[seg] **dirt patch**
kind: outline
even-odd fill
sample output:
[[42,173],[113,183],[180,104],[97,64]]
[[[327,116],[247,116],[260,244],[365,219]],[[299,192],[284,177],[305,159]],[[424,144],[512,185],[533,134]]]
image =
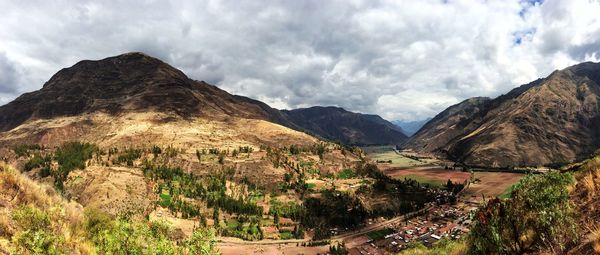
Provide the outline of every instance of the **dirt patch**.
[[326,254],[329,250],[329,246],[306,247],[300,246],[296,246],[296,244],[285,244],[263,245],[237,245],[219,244],[218,247],[219,251],[224,255],[251,255],[255,254],[259,255],[281,255],[279,254],[292,255],[303,254],[307,255],[320,253],[321,254]]
[[462,183],[470,178],[470,173],[457,170],[448,170],[441,168],[425,167],[421,168],[399,169],[395,168],[384,170],[384,173],[392,177],[400,178],[407,177],[407,178],[414,177],[420,177],[423,179],[418,181],[424,181],[428,180],[436,182],[440,182],[445,183],[449,179],[456,183]]
[[471,183],[467,189],[464,194],[470,196],[482,197],[482,193],[487,198],[500,196],[515,183],[525,176],[524,174],[515,173],[499,172],[474,172],[474,179],[479,179],[479,182]]
[[65,186],[66,195],[86,207],[91,207],[100,209],[114,215],[127,211],[138,212],[143,212],[147,210],[151,204],[151,198],[154,197],[151,193],[142,174],[141,170],[133,168],[92,166],[84,170],[79,170],[71,172]]

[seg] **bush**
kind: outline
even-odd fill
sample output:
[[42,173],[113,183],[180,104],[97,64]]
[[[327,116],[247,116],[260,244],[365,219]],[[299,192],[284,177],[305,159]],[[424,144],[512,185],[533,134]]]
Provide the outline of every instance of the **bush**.
[[64,144],[58,148],[55,154],[55,158],[60,166],[58,170],[54,175],[56,187],[60,190],[62,190],[63,184],[67,177],[70,172],[76,169],[85,169],[87,160],[91,159],[94,153],[98,151],[98,147],[96,145],[88,143],[73,142],[69,142]]
[[16,246],[16,250],[18,254],[64,254],[60,249],[63,240],[54,236],[50,228],[50,219],[47,213],[31,206],[23,206],[12,212],[12,217],[21,230],[13,237],[13,241]]
[[42,157],[40,154],[36,153],[33,158],[32,158],[25,163],[24,167],[24,171],[28,172],[36,168],[37,168],[44,166],[50,167],[49,166],[51,162],[51,157],[47,156]]
[[499,199],[492,199],[476,213],[474,222],[469,236],[470,242],[470,253],[475,254],[520,254],[545,248],[553,250],[557,248],[561,250],[572,244],[569,240],[576,240],[576,225],[573,206],[569,199],[568,187],[573,184],[573,177],[569,174],[564,174],[554,172],[544,175],[529,175],[525,177],[515,186],[510,199],[505,200]]

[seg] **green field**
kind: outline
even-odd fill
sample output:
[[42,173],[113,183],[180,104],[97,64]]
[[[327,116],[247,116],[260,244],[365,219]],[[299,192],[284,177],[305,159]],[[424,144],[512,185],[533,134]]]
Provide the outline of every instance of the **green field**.
[[368,147],[362,147],[363,151],[367,152],[367,157],[374,161],[385,162],[391,161],[391,163],[383,163],[392,167],[406,167],[421,166],[426,165],[429,163],[421,161],[412,159],[401,155],[396,153],[393,146],[370,146]]
[[383,239],[386,235],[394,233],[394,230],[393,230],[389,228],[384,228],[386,229],[383,229],[367,233],[367,236],[372,240],[376,240]]

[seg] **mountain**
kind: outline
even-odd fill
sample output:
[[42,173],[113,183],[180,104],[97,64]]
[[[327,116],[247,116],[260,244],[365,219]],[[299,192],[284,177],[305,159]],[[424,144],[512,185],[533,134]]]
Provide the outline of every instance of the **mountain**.
[[409,136],[409,137],[415,134],[421,127],[432,119],[433,118],[426,118],[426,119],[415,121],[406,121],[398,120],[392,121],[393,124],[399,127],[403,130],[405,135]]
[[352,144],[390,144],[402,142],[406,139],[401,129],[375,115],[366,115],[349,112],[339,108],[319,107],[289,111],[279,111],[262,102],[242,96],[232,95],[206,82],[192,80],[182,72],[160,60],[141,53],[129,53],[94,61],[85,60],[57,72],[40,90],[24,94],[6,105],[0,107],[0,143],[31,143],[58,144],[70,140],[83,140],[97,143],[103,146],[117,145],[125,143],[140,144],[155,143],[187,146],[194,144],[220,145],[226,143],[232,146],[252,144],[312,144],[316,139],[300,131],[309,132],[325,138]]
[[327,139],[341,142],[345,144],[358,144],[363,145],[386,144],[395,144],[405,142],[407,137],[402,129],[376,115],[363,114],[350,112],[338,107],[311,107],[299,109],[282,111],[288,118],[292,122],[306,131]]
[[532,166],[553,164],[576,161],[587,157],[600,147],[600,63],[586,62],[554,72],[546,78],[537,80],[514,89],[506,94],[494,99],[482,98],[472,98],[450,107],[433,118],[403,146],[424,152],[435,152],[469,165],[493,167]]
[[66,140],[81,139],[107,145],[125,142],[142,143],[189,144],[193,142],[212,143],[228,140],[232,145],[252,143],[309,143],[315,139],[287,127],[295,127],[281,112],[253,99],[232,95],[210,84],[188,78],[185,74],[160,60],[141,53],[129,53],[96,61],[86,60],[61,70],[52,77],[40,90],[24,94],[6,105],[0,107],[0,140],[9,143],[59,143]]

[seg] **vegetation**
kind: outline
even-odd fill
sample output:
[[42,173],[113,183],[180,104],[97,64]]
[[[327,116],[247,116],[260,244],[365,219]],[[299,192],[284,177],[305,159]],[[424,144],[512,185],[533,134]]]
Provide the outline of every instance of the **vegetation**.
[[367,233],[367,236],[372,240],[377,240],[382,239],[387,235],[395,232],[394,230],[389,228],[384,228],[386,229],[383,229]]
[[573,184],[573,177],[569,174],[553,172],[545,175],[529,175],[522,179],[515,187],[509,199],[492,199],[476,213],[469,240],[470,244],[470,253],[475,254],[521,254],[541,249],[554,250],[559,253],[572,244],[569,240],[574,240],[576,236],[576,227],[573,206],[569,200],[569,186]]
[[70,172],[76,169],[85,169],[87,160],[91,159],[94,154],[98,151],[98,147],[94,144],[77,142],[68,142],[59,147],[56,151],[55,156],[54,156],[60,167],[52,174],[55,179],[55,185],[59,190],[63,190],[63,184],[67,177]]
[[463,240],[454,241],[444,238],[439,241],[433,244],[432,247],[428,248],[419,242],[411,244],[410,248],[401,252],[400,255],[460,255],[467,254],[467,243]]
[[30,151],[38,151],[42,149],[42,148],[40,145],[36,144],[21,144],[14,147],[13,150],[17,156],[17,157],[21,157],[30,156]]
[[92,210],[85,211],[85,229],[89,239],[94,243],[96,251],[101,254],[121,254],[125,251],[129,254],[209,254],[217,254],[215,247],[215,233],[213,230],[204,228],[195,230],[191,237],[185,240],[177,240],[173,238],[173,228],[168,222],[150,222],[143,220],[137,220],[125,217],[114,219],[100,211]]
[[337,178],[342,179],[349,179],[355,177],[355,173],[354,173],[353,169],[349,168],[347,168],[338,173]]
[[[138,159],[142,156],[142,150],[140,149],[134,149],[130,148],[125,150],[114,160],[113,159],[113,164],[121,164],[126,163],[127,166],[133,166],[133,162]],[[161,153],[163,153],[162,152],[159,147],[153,147],[152,150],[153,154],[157,155]]]
[[7,246],[3,242],[1,247],[11,254],[48,254],[52,255],[81,254],[162,254],[186,255],[197,254],[218,254],[215,248],[215,231],[207,228],[200,228],[195,230],[192,236],[186,239],[176,239],[172,227],[167,222],[151,222],[147,220],[125,216],[114,218],[98,210],[86,209],[83,214],[80,209],[56,195],[53,191],[26,178],[15,172],[2,167],[0,174],[0,189],[15,195],[17,199],[2,201],[8,210],[0,212],[0,241],[8,240]]

